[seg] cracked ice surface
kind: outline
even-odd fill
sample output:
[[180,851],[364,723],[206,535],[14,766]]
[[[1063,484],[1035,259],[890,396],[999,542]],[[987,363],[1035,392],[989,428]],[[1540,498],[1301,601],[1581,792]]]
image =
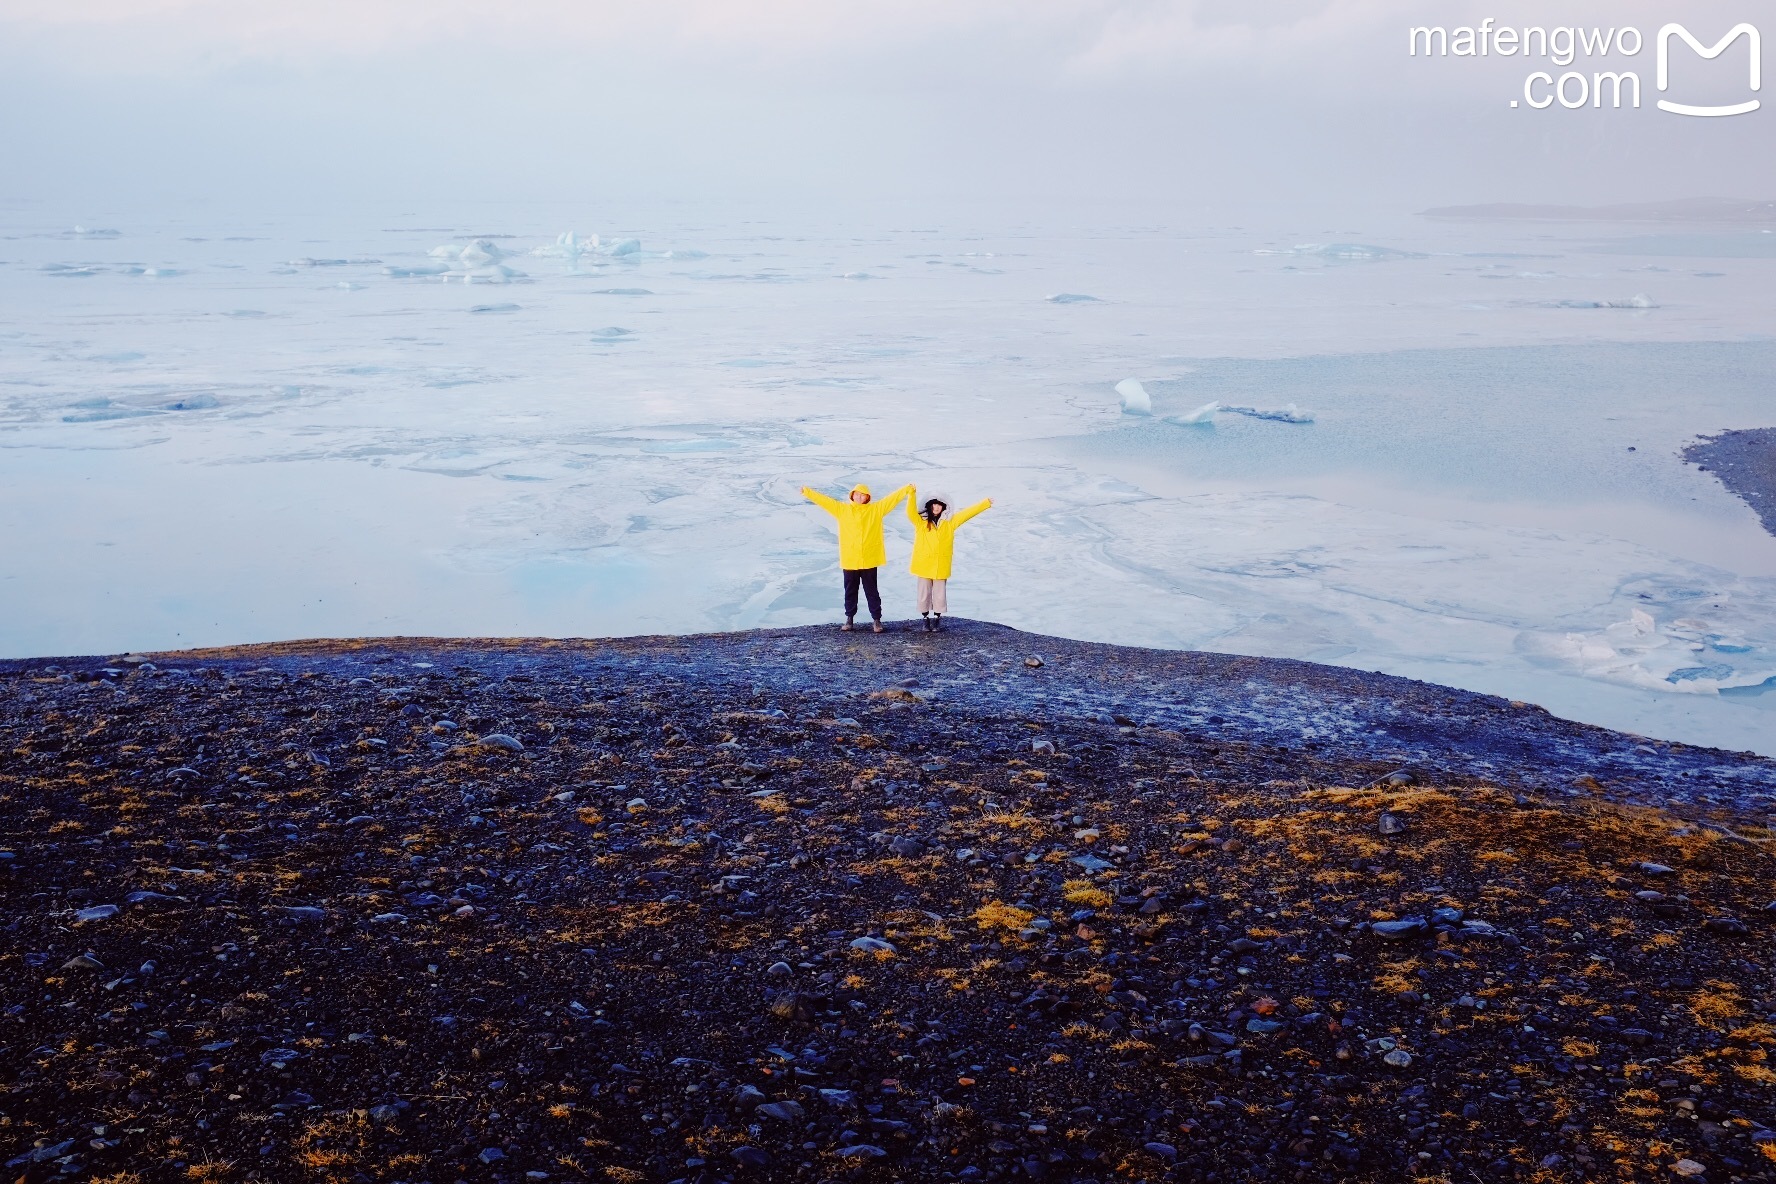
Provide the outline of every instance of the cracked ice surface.
[[[911,481],[964,503],[991,494],[996,508],[961,531],[951,604],[961,614],[1084,639],[1306,658],[1398,673],[1539,702],[1560,714],[1671,739],[1776,751],[1776,545],[1747,509],[1675,454],[1694,433],[1768,425],[1774,259],[1709,243],[1596,251],[1597,229],[1385,223],[1365,229],[1363,250],[1301,247],[1345,238],[1311,226],[1231,229],[1153,221],[1007,229],[987,222],[845,225],[819,218],[638,211],[596,226],[584,212],[538,207],[390,219],[373,213],[316,220],[111,215],[102,234],[69,232],[59,211],[12,209],[0,231],[0,501],[0,652],[13,655],[109,651],[321,635],[675,633],[833,620],[838,577],[828,522],[796,490]],[[904,523],[890,519],[889,615],[911,611]],[[1123,414],[1133,388],[1151,414]]]

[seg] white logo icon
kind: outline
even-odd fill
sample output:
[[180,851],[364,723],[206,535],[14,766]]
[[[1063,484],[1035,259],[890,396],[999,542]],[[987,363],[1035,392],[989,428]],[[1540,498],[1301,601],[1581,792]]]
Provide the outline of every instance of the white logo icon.
[[[1706,47],[1681,24],[1671,23],[1662,27],[1658,35],[1657,64],[1657,89],[1661,92],[1668,90],[1668,60],[1670,43],[1673,36],[1679,37],[1706,61],[1717,58],[1742,35],[1746,36],[1750,55],[1749,86],[1753,92],[1761,90],[1761,44],[1759,31],[1748,22],[1736,25],[1712,47]],[[1726,106],[1698,106],[1676,103],[1661,98],[1656,105],[1661,110],[1682,115],[1704,117],[1732,116],[1757,111],[1761,105],[1757,99]]]

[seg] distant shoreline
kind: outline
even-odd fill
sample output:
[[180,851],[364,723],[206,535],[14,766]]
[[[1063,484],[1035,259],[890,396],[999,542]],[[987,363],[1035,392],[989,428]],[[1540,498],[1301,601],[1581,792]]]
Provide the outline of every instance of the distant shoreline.
[[1702,438],[1684,448],[1684,459],[1715,475],[1728,490],[1746,502],[1757,514],[1766,531],[1776,537],[1776,428],[1727,430],[1715,436]]

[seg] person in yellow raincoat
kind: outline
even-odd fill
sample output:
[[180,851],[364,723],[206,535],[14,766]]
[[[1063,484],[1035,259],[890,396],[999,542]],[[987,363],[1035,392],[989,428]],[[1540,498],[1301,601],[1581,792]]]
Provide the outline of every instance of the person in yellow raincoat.
[[922,615],[925,631],[940,631],[942,615],[947,609],[947,582],[952,570],[955,529],[992,506],[992,499],[985,499],[954,514],[949,514],[945,498],[928,497],[921,509],[916,508],[916,494],[908,499],[906,510],[914,526],[914,544],[909,570],[917,579],[917,607]]
[[806,486],[801,489],[804,496],[834,516],[838,523],[840,557],[844,580],[845,631],[853,630],[860,586],[865,594],[873,622],[873,632],[884,632],[877,570],[886,562],[883,520],[899,501],[912,495],[911,484],[897,489],[881,502],[873,501],[869,487],[860,482],[851,489],[848,501],[842,502]]

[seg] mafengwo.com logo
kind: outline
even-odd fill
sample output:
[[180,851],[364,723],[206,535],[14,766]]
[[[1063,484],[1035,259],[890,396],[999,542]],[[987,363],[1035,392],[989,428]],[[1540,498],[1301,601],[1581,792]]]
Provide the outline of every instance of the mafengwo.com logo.
[[[1527,64],[1545,64],[1550,68],[1530,70],[1523,78],[1520,96],[1509,98],[1510,108],[1560,109],[1642,107],[1644,52],[1651,46],[1654,61],[1652,85],[1657,110],[1686,117],[1724,117],[1748,114],[1761,108],[1755,94],[1761,90],[1761,35],[1752,23],[1737,23],[1711,42],[1680,23],[1667,23],[1649,40],[1636,28],[1518,27],[1498,26],[1492,17],[1474,27],[1413,26],[1408,34],[1410,56],[1432,58],[1521,58]],[[1674,82],[1673,62],[1681,58],[1710,62],[1724,58],[1710,79],[1698,81],[1695,69],[1683,64],[1684,85]],[[1730,89],[1738,92],[1727,102],[1685,102],[1684,88],[1705,86],[1711,91]],[[1749,60],[1748,73],[1742,73],[1737,48],[1742,44]]]

